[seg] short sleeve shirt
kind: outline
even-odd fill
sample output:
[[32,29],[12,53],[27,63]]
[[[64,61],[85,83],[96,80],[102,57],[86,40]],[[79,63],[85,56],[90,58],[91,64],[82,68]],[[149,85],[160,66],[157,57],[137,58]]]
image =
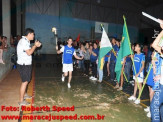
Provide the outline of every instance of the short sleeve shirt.
[[18,43],[17,48],[17,56],[18,58],[17,63],[21,65],[31,65],[32,63],[32,56],[30,55],[31,56],[27,55],[26,51],[32,48],[30,46],[30,41],[24,36],[22,36],[22,37]]
[[62,52],[63,52],[62,59],[63,64],[72,64],[73,62],[72,58],[74,54],[75,56],[76,54],[75,49],[72,47],[68,47],[68,45],[64,46],[59,50]]

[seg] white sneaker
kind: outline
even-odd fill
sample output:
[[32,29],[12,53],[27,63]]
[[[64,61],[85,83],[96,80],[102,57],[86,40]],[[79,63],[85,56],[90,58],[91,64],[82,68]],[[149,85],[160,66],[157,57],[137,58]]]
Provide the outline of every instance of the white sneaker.
[[119,87],[119,85],[117,85],[113,88],[116,89],[120,88]]
[[68,88],[72,88],[71,87],[70,83],[66,84],[68,85]]
[[150,107],[149,106],[143,110],[146,112],[150,112]]
[[136,99],[136,97],[132,96],[131,96],[127,99],[129,100],[133,101],[131,100],[135,101]]
[[63,74],[62,75],[62,82],[64,82],[65,78]]
[[115,82],[117,82],[117,79],[114,79]]
[[96,81],[98,79],[94,77],[94,78],[91,79],[94,81]]
[[147,117],[151,118],[151,113],[149,111],[147,114]]
[[134,103],[136,104],[140,104],[140,99],[136,99]]
[[91,80],[95,77],[92,76],[88,78],[90,79]]
[[119,91],[124,90],[122,89],[124,88],[120,87],[116,90]]

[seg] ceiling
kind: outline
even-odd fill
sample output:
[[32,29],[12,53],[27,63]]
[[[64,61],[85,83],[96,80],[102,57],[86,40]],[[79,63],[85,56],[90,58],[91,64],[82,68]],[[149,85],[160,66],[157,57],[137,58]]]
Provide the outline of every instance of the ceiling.
[[163,4],[163,0],[129,0],[132,1],[137,4],[145,8],[146,8],[154,6],[161,4]]
[[[142,8],[146,8],[154,6],[161,4],[163,4],[163,0],[124,0],[124,2],[128,2],[136,4],[142,7]],[[103,1],[108,1],[106,2],[111,3],[109,2],[113,0],[71,0],[69,1],[74,1],[74,2],[78,1],[86,3],[91,3],[91,2],[99,4],[105,2]],[[16,1],[14,2],[19,1],[17,0],[13,0],[11,1]],[[20,1],[22,0],[19,0]]]

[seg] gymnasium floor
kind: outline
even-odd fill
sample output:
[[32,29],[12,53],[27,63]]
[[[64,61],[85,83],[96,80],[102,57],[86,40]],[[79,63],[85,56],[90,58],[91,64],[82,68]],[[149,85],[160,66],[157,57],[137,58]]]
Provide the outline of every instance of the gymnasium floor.
[[[43,55],[34,59],[33,77],[31,82],[29,86],[29,94],[35,96],[30,101],[35,107],[48,106],[51,108],[50,111],[32,111],[34,112],[28,111],[20,112],[20,115],[26,115],[30,116],[31,114],[36,116],[47,115],[51,114],[52,115],[71,115],[73,116],[77,114],[77,117],[84,116],[94,115],[96,119],[97,113],[101,116],[105,116],[103,120],[62,120],[63,122],[66,121],[76,122],[81,121],[94,122],[96,121],[105,122],[150,122],[150,119],[146,117],[146,113],[143,110],[145,106],[143,103],[139,105],[135,105],[134,103],[127,100],[128,94],[122,92],[118,92],[113,89],[113,84],[107,80],[105,80],[101,83],[94,82],[89,80],[89,78],[84,76],[80,70],[74,69],[73,74],[71,85],[71,89],[67,89],[67,77],[63,83],[61,80],[61,71],[62,73],[61,65],[55,55]],[[63,111],[57,112],[52,110],[53,106],[64,107],[70,107],[74,106],[76,110],[72,111]],[[46,120],[33,120],[33,122],[43,122]],[[27,120],[22,120],[22,122],[27,122]],[[3,82],[3,80],[0,84],[0,87]],[[60,120],[55,120],[58,121]]]

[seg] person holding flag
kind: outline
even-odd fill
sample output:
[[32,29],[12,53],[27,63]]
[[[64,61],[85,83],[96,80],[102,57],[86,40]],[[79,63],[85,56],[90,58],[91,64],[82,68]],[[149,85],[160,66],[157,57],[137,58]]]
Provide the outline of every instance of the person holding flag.
[[109,69],[110,67],[110,77],[111,81],[115,81],[115,73],[114,68],[115,70],[116,59],[117,53],[119,50],[119,48],[117,44],[116,43],[116,37],[113,37],[111,41],[112,43],[113,48],[110,54],[110,64]]
[[142,52],[141,54],[142,47],[141,45],[137,43],[135,46],[135,50],[136,54],[134,56],[134,61],[136,73],[133,68],[133,79],[135,80],[134,89],[134,94],[127,99],[130,100],[136,101],[133,103],[138,104],[140,103],[140,99],[136,99],[137,88],[139,88],[139,94],[141,93],[142,85],[144,78],[144,70],[145,60],[145,56]]
[[99,81],[97,82],[102,82],[103,74],[104,59],[105,55],[110,51],[111,51],[112,47],[111,43],[103,26],[102,25],[102,29],[103,33],[102,31],[102,36],[100,44],[100,49],[99,53],[98,62],[99,76]]
[[[121,63],[122,64],[122,68],[121,68],[121,75],[120,75],[120,86],[119,86],[119,82],[116,80],[117,82],[116,82],[116,86],[114,88],[117,89],[117,91],[120,91],[123,90],[123,82],[124,82],[124,77],[123,77],[123,73],[125,73],[123,72],[124,71],[124,64],[125,64],[125,60],[126,58],[122,58]],[[116,43],[120,49],[121,41],[119,40],[116,41]],[[119,52],[119,49],[117,53],[117,57]],[[117,60],[116,61],[117,61]],[[125,75],[125,74],[124,75]],[[126,77],[126,76],[125,77]]]
[[[126,23],[125,17],[123,17],[124,19],[123,33],[122,38],[120,49],[118,53],[118,54],[115,67],[116,76],[117,82],[118,80],[118,84],[119,86],[120,77],[122,76],[121,73],[123,73],[125,75],[123,71],[122,70],[123,65],[122,61],[123,61],[125,57],[131,54],[132,54],[132,50],[131,49],[129,37]],[[118,90],[122,90],[122,88],[121,88]]]

